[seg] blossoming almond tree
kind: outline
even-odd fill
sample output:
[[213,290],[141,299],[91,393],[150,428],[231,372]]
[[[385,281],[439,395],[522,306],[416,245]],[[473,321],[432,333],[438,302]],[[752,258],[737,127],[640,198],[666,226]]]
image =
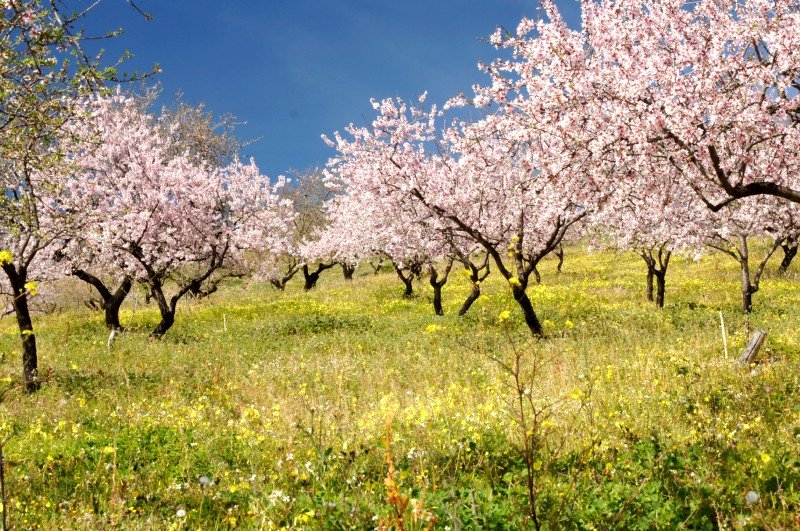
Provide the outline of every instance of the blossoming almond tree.
[[[705,239],[711,224],[709,213],[695,193],[680,179],[668,178],[672,169],[667,165],[656,163],[641,157],[631,169],[640,175],[638,183],[631,186],[615,189],[603,206],[590,220],[596,244],[634,251],[641,256],[647,266],[647,299],[654,302],[658,308],[663,308],[665,302],[666,276],[670,260],[674,252],[697,254],[706,243]],[[652,175],[662,175],[662,180],[653,179]],[[632,183],[636,182],[632,174],[628,179]]]
[[[708,245],[734,259],[740,265],[741,279],[742,311],[747,314],[751,313],[753,308],[753,295],[759,291],[761,278],[770,258],[779,247],[791,236],[797,237],[797,227],[794,222],[797,217],[797,205],[773,198],[766,200],[762,198],[747,198],[711,216],[714,223],[708,235]],[[757,238],[767,238],[772,240],[760,260],[754,261],[752,241]]]
[[371,127],[347,127],[348,139],[338,133],[331,143],[340,153],[331,162],[331,167],[347,182],[349,190],[367,190],[374,197],[397,203],[410,199],[438,220],[439,229],[453,232],[478,244],[492,257],[500,273],[506,278],[532,332],[540,335],[543,331],[526,292],[529,277],[541,259],[556,248],[569,228],[587,213],[587,203],[578,196],[589,194],[589,185],[564,187],[566,181],[553,179],[553,172],[577,176],[574,153],[564,155],[563,141],[554,136],[522,134],[514,136],[520,128],[509,128],[514,120],[503,114],[488,117],[473,124],[460,123],[438,134],[436,121],[441,115],[435,107],[429,111],[408,105],[402,100],[388,99],[372,103],[378,114]]
[[[160,310],[161,320],[151,334],[160,338],[174,323],[177,304],[187,293],[201,291],[204,283],[211,282],[210,292],[217,288],[214,275],[248,249],[258,246],[278,251],[284,243],[285,216],[292,216],[275,192],[285,184],[281,180],[273,187],[253,163],[243,164],[237,160],[223,168],[210,168],[183,156],[168,157],[165,147],[170,143],[159,132],[153,117],[143,112],[135,100],[118,93],[112,96],[92,98],[86,105],[92,119],[81,122],[82,129],[74,132],[84,143],[71,155],[75,170],[70,184],[71,208],[86,213],[90,221],[86,229],[73,235],[71,248],[90,249],[102,272],[123,279],[130,277],[146,283]],[[174,286],[171,295],[166,294],[170,286]]]
[[63,157],[58,149],[65,125],[74,119],[74,104],[88,92],[102,88],[104,83],[117,77],[115,66],[101,67],[100,56],[88,56],[81,47],[90,36],[78,26],[99,2],[95,2],[72,11],[64,3],[39,0],[0,1],[0,133],[0,253],[0,264],[8,285],[2,289],[9,294],[21,335],[23,355],[23,383],[26,391],[34,391],[40,387],[36,341],[27,299],[36,291],[29,282],[31,275],[38,275],[47,269],[44,263],[52,244],[61,237],[68,226],[80,217],[58,206],[64,189]]
[[[800,174],[798,164],[800,128],[800,4],[796,1],[755,0],[735,3],[706,0],[688,3],[683,0],[582,1],[583,19],[580,31],[569,30],[553,1],[544,0],[544,20],[522,20],[515,36],[498,31],[492,39],[496,45],[508,47],[515,56],[510,60],[499,60],[487,67],[494,84],[481,95],[514,108],[519,115],[536,122],[553,95],[562,101],[563,115],[576,128],[592,128],[598,135],[592,155],[638,146],[637,156],[658,157],[668,162],[711,210],[718,210],[736,199],[756,195],[775,195],[794,202],[800,201]],[[623,187],[627,173],[621,172],[609,177]]]
[[[414,212],[409,209],[409,202],[386,201],[386,197],[375,196],[368,189],[350,189],[345,193],[344,179],[328,175],[331,186],[339,192],[327,204],[328,218],[330,222],[315,240],[304,246],[303,253],[310,261],[323,260],[329,263],[357,263],[365,257],[379,254],[389,259],[403,284],[405,297],[413,296],[413,279],[421,275],[427,263],[436,272],[436,267],[431,258],[438,250],[435,233],[426,229]],[[433,282],[446,282],[447,275]],[[434,273],[438,278],[439,272]]]

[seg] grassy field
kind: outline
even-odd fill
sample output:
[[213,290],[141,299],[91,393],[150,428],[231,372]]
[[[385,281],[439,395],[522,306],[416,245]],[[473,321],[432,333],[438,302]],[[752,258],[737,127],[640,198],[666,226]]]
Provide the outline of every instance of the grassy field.
[[[548,334],[545,340],[531,341],[508,288],[493,274],[469,314],[460,320],[455,314],[470,286],[458,270],[444,289],[445,317],[434,316],[427,282],[417,284],[418,296],[407,301],[393,272],[375,276],[362,269],[350,283],[336,269],[325,273],[313,293],[303,293],[296,279],[283,294],[259,283],[232,285],[211,298],[180,305],[176,325],[161,342],[147,339],[147,331],[158,321],[155,309],[135,300],[126,306],[121,319],[130,329],[108,350],[102,316],[75,304],[36,321],[44,388],[31,396],[12,388],[0,406],[9,521],[16,528],[106,529],[353,528],[397,527],[400,513],[404,528],[501,529],[531,526],[528,469],[534,481],[534,505],[543,528],[796,528],[800,521],[800,278],[766,275],[750,323],[769,332],[758,366],[742,367],[735,362],[746,340],[735,262],[715,255],[698,262],[675,259],[667,276],[667,307],[661,312],[644,299],[645,263],[634,255],[568,249],[563,273],[556,274],[552,260],[542,266],[543,283],[528,290]],[[18,337],[11,316],[0,321],[1,385],[14,386],[20,372]],[[728,326],[728,357],[723,353],[719,311]]]

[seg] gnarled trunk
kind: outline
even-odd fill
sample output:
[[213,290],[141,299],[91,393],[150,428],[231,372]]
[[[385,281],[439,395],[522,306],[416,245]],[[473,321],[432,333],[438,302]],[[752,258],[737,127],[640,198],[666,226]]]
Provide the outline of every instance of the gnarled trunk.
[[459,310],[458,315],[461,316],[465,315],[475,301],[480,297],[481,293],[480,284],[476,283],[472,283],[472,289],[470,293],[465,300]]
[[414,274],[413,270],[409,270],[407,275],[405,274],[403,269],[398,264],[393,261],[392,263],[395,270],[398,276],[404,284],[405,289],[403,295],[404,298],[410,298],[414,296],[413,289],[413,284]]
[[666,271],[656,271],[654,274],[657,283],[656,300],[655,300],[657,308],[663,308],[665,300],[665,275]]
[[133,279],[129,276],[125,276],[116,290],[112,293],[110,289],[97,277],[81,269],[77,269],[72,271],[72,275],[89,284],[94,287],[102,299],[103,303],[102,306],[105,313],[105,323],[107,328],[111,330],[123,330],[119,318],[119,313],[121,306],[131,290],[133,283]]
[[524,288],[519,286],[513,286],[512,291],[514,297],[521,309],[526,323],[531,332],[536,336],[543,336],[543,329],[534,310],[531,302]]
[[284,291],[285,289],[286,282],[282,281],[282,279],[272,279],[274,280],[270,280],[270,284],[278,290],[280,291]]
[[349,281],[353,279],[353,276],[357,266],[351,265],[343,262],[339,265],[341,265],[342,270],[344,279]]
[[555,251],[554,252],[557,258],[558,258],[557,267],[557,273],[561,273],[562,271],[562,267],[564,260],[564,253],[562,244],[559,244]]
[[442,286],[437,284],[436,283],[433,287],[434,294],[433,299],[433,304],[434,310],[436,315],[440,316],[444,315],[442,304]]
[[36,340],[28,302],[28,293],[25,285],[27,281],[27,270],[23,268],[17,269],[12,263],[1,265],[6,274],[12,289],[13,298],[12,303],[18,326],[22,347],[23,375],[23,381],[25,392],[31,393],[37,391],[41,384],[38,374],[38,361]]
[[287,284],[294,276],[300,269],[296,263],[293,263],[286,272],[279,278],[274,278],[270,279],[270,283],[277,289],[281,291],[284,291]]
[[105,322],[107,328],[113,330],[122,330],[123,328],[120,322],[119,315],[120,309],[123,302],[130,292],[133,282],[131,277],[125,277],[120,285],[108,300],[104,300]]
[[469,277],[472,284],[472,288],[470,293],[465,300],[459,310],[458,315],[461,316],[465,315],[472,305],[481,295],[481,282],[487,278],[490,272],[490,254],[486,253],[482,262],[477,263],[473,263],[469,256],[459,251],[459,260],[466,268],[469,273]]
[[302,267],[302,271],[304,276],[304,291],[309,291],[315,287],[317,282],[319,278],[319,272],[311,272],[306,264]]
[[150,337],[159,339],[165,335],[168,330],[172,327],[175,321],[175,317],[177,302],[178,298],[174,297],[168,302],[163,290],[163,285],[159,279],[151,279],[150,284],[152,297],[157,303],[159,309],[161,320],[151,332]]
[[777,248],[786,243],[784,238],[777,238],[756,268],[751,277],[750,256],[747,234],[739,234],[736,238],[724,239],[720,238],[716,241],[712,241],[708,245],[734,258],[740,264],[741,280],[740,290],[742,297],[742,309],[747,316],[753,311],[753,294],[759,291],[761,277],[770,258]]
[[373,270],[374,275],[378,275],[380,272],[382,268],[384,263],[382,259],[376,263],[372,261],[368,262]]
[[33,332],[33,326],[27,301],[27,295],[17,296],[14,303],[14,307],[21,339],[22,343],[23,357],[23,381],[26,392],[36,392],[40,387],[40,382],[38,374],[38,360],[35,334]]
[[316,271],[311,271],[306,263],[302,266],[302,270],[304,277],[304,291],[309,291],[315,287],[322,272],[334,266],[335,262],[329,264],[323,263],[318,264]]
[[779,264],[778,273],[780,275],[785,275],[789,267],[792,262],[798,251],[798,242],[792,243],[785,243],[780,246],[784,254],[783,258],[780,265]]
[[758,287],[751,284],[749,266],[748,262],[745,260],[740,262],[741,270],[741,283],[742,305],[743,312],[749,315],[752,311],[752,295],[758,291]]
[[159,339],[165,335],[168,330],[172,327],[175,321],[175,313],[168,311],[161,313],[161,320],[151,333],[150,336],[154,338]]
[[651,301],[655,300],[656,305],[659,309],[664,307],[665,300],[666,274],[671,256],[671,251],[667,250],[667,242],[658,246],[641,250],[640,254],[647,266],[647,300]]
[[436,315],[440,316],[444,315],[442,304],[442,288],[446,283],[454,262],[452,258],[450,258],[447,263],[445,270],[440,277],[438,272],[433,264],[429,264],[430,277],[429,281],[434,291],[433,304]]

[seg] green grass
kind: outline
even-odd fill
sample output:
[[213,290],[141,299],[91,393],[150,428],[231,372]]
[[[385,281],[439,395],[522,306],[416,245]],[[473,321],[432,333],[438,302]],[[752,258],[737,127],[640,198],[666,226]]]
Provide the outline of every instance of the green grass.
[[[209,299],[180,304],[176,325],[161,342],[146,338],[158,319],[156,310],[134,299],[124,309],[121,320],[130,328],[109,351],[101,315],[62,300],[60,312],[35,319],[44,388],[31,396],[12,388],[0,407],[0,430],[5,438],[9,520],[16,528],[175,528],[374,528],[392,512],[386,498],[388,428],[399,493],[415,500],[419,518],[407,511],[406,528],[421,528],[429,517],[438,528],[517,528],[526,526],[527,495],[514,390],[500,363],[523,351],[523,377],[537,405],[557,404],[553,417],[536,430],[542,442],[536,457],[537,508],[549,527],[649,529],[653,528],[792,527],[800,525],[800,287],[794,272],[782,279],[768,273],[756,297],[751,326],[769,331],[757,367],[740,367],[735,361],[747,338],[740,306],[737,265],[729,258],[712,256],[699,262],[675,258],[667,276],[667,307],[661,312],[644,300],[644,263],[633,254],[588,253],[569,249],[562,274],[555,274],[553,260],[543,264],[543,284],[528,289],[548,335],[543,341],[530,341],[509,290],[494,274],[484,283],[484,294],[463,319],[455,315],[470,287],[457,270],[444,290],[445,317],[433,316],[431,288],[423,281],[414,300],[401,299],[402,285],[392,272],[373,276],[362,269],[350,284],[335,269],[324,273],[315,291],[303,293],[297,280],[282,293],[261,284],[233,284]],[[0,377],[12,386],[20,372],[18,337],[11,317],[0,321]],[[718,312],[723,312],[729,332],[729,358],[724,357]],[[759,501],[748,505],[744,496],[752,489]],[[512,317],[504,323],[497,316],[509,308]],[[70,287],[76,298],[86,289]]]

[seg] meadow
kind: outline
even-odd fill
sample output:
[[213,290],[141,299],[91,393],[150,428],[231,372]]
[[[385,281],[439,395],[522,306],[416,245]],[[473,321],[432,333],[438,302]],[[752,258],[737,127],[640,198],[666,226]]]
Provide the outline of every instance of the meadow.
[[[9,388],[0,405],[0,432],[4,441],[7,521],[16,529],[366,529],[514,529],[530,527],[598,529],[800,528],[800,281],[793,269],[784,277],[777,277],[773,258],[748,325],[740,310],[738,266],[728,257],[711,255],[697,262],[675,257],[668,273],[666,307],[661,311],[644,299],[645,263],[632,253],[592,252],[568,248],[563,273],[556,273],[554,259],[542,264],[542,283],[528,289],[548,337],[532,340],[505,283],[494,273],[483,283],[483,295],[463,319],[455,314],[471,287],[457,268],[444,290],[445,317],[434,316],[426,279],[414,285],[418,296],[406,300],[396,274],[360,268],[350,283],[335,268],[323,274],[317,288],[306,294],[297,278],[282,293],[257,282],[233,282],[209,298],[181,304],[174,328],[160,341],[147,338],[159,315],[138,291],[121,313],[126,330],[109,349],[102,314],[84,308],[87,289],[73,284],[53,314],[36,316],[43,390],[27,395],[20,391],[18,336],[12,316],[0,320],[0,385]],[[756,364],[744,367],[735,361],[747,341],[747,326],[769,332]],[[720,327],[721,311],[728,331],[726,357]]]

